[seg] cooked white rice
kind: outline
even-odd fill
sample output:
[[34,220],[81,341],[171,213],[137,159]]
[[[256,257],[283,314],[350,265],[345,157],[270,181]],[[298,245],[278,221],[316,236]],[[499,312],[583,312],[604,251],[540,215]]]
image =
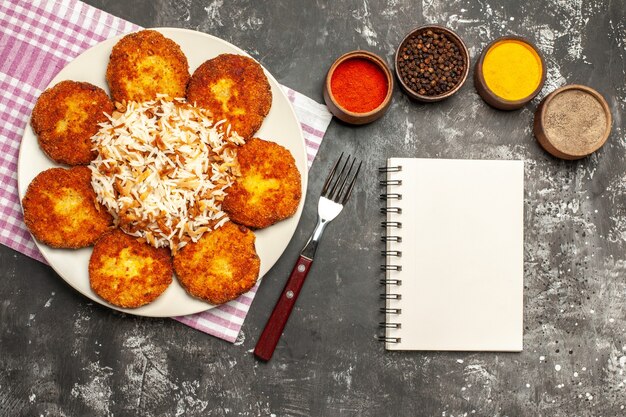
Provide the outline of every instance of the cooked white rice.
[[226,189],[232,184],[239,170],[236,161],[236,147],[244,142],[240,136],[220,128],[223,121],[214,124],[209,112],[186,103],[182,98],[171,101],[161,97],[157,100],[142,103],[130,102],[124,106],[118,105],[118,109],[92,138],[98,156],[91,164],[92,184],[98,199],[114,217],[116,221],[127,233],[139,237],[155,247],[168,247],[175,253],[190,241],[196,242],[206,230],[219,227],[229,219],[221,208]]

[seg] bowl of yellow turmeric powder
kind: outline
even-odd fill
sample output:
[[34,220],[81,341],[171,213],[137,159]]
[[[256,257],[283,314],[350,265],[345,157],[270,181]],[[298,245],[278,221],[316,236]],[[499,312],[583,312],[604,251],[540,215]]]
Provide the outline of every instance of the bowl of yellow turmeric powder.
[[514,110],[522,107],[534,98],[542,88],[546,77],[546,66],[543,57],[535,45],[526,39],[518,36],[507,36],[496,39],[485,48],[476,64],[474,75],[475,86],[482,99],[493,107],[503,110]]

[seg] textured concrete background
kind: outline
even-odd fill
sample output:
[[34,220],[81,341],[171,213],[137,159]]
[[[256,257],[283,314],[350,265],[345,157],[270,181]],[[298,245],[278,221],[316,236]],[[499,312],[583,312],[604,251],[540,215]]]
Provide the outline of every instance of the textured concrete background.
[[[235,346],[166,319],[146,319],[123,315],[94,304],[66,285],[50,268],[0,246],[0,416],[240,415],[305,416],[626,416],[626,196],[625,126],[622,117],[626,103],[626,2],[591,0],[470,1],[466,0],[303,2],[207,1],[154,1],[92,0],[88,3],[145,27],[168,26],[189,28],[216,35],[250,52],[281,82],[321,102],[322,80],[331,61],[345,51],[360,48],[378,53],[391,62],[395,47],[409,29],[422,23],[440,23],[459,31],[474,58],[492,38],[513,33],[535,40],[548,60],[548,80],[539,98],[522,110],[508,113],[492,110],[479,99],[470,80],[454,98],[432,105],[414,104],[397,90],[387,116],[373,124],[356,129],[333,121],[312,169],[306,206],[299,228],[283,257],[266,277]],[[380,222],[376,168],[388,157],[400,155],[453,158],[521,159],[525,160],[525,350],[518,354],[474,353],[386,352],[376,340],[378,317]],[[258,363],[250,353],[297,256],[315,222],[316,200],[325,170],[342,150],[364,159],[363,177],[345,211],[328,229],[312,271],[271,363]],[[530,130],[537,101],[555,88],[566,83],[586,83],[606,95],[614,117],[613,132],[605,148],[578,163],[555,160],[539,148]]]

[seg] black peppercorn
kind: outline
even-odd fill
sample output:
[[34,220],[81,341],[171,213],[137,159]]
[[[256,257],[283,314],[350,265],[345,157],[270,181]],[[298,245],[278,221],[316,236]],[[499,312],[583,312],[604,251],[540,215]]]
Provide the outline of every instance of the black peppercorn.
[[421,95],[436,96],[451,90],[460,82],[464,67],[463,55],[457,44],[451,41],[445,33],[441,33],[436,30],[429,29],[415,34],[408,38],[400,49],[402,53],[398,55],[398,75],[407,87]]

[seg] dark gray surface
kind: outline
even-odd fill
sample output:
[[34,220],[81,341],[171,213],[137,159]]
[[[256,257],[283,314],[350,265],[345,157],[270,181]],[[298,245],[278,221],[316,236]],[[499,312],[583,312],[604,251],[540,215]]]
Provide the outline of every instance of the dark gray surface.
[[[265,278],[235,346],[166,319],[144,319],[120,314],[92,303],[65,284],[49,267],[0,246],[0,415],[142,415],[409,416],[617,416],[626,414],[626,208],[626,174],[623,112],[626,105],[625,1],[447,1],[323,2],[140,1],[104,0],[88,2],[139,25],[184,27],[214,34],[250,52],[281,82],[321,102],[321,83],[332,60],[343,52],[359,48],[377,52],[390,61],[396,45],[411,27],[428,22],[444,24],[459,31],[474,59],[484,45],[497,36],[514,33],[537,41],[549,64],[548,80],[540,98],[564,83],[585,83],[605,94],[614,115],[613,133],[604,149],[580,162],[562,162],[543,153],[532,136],[531,123],[538,99],[520,111],[505,113],[488,108],[476,94],[470,80],[455,97],[439,104],[417,105],[396,90],[388,115],[372,125],[356,128],[332,122],[311,171],[306,205],[299,228],[284,255]],[[388,157],[397,155],[454,158],[521,159],[525,160],[525,313],[524,352],[517,354],[478,353],[386,352],[375,339],[379,317],[379,206],[376,168]],[[323,173],[342,150],[365,160],[362,180],[344,212],[328,229],[314,266],[271,363],[258,363],[250,353],[312,225]]]

